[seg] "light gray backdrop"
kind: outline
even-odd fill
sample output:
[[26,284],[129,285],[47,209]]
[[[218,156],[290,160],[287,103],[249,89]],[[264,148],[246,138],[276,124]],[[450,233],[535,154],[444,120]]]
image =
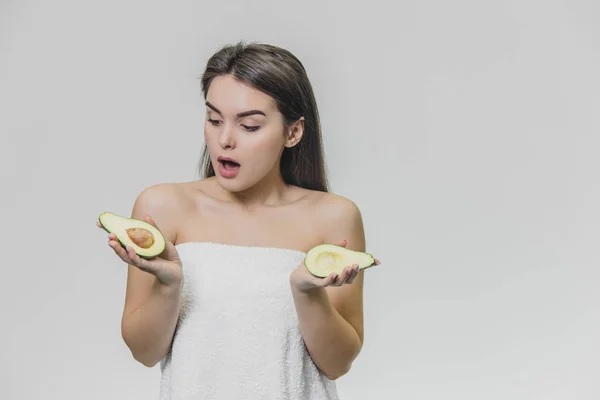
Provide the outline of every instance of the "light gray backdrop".
[[2,1],[0,8],[0,55],[2,257],[0,391],[1,399],[157,399],[159,368],[147,369],[133,360],[119,334],[127,269],[106,246],[106,236],[94,224],[104,209],[128,215],[136,195],[150,184],[194,179],[201,144],[204,114],[198,78],[208,57],[221,45],[242,39],[268,42],[289,48],[306,64],[320,107],[333,190],[354,200],[363,209],[369,250],[384,262],[366,274],[366,346],[350,373],[338,381],[341,399],[477,400],[600,399],[600,228],[600,96],[600,6],[596,1],[367,1],[215,1]]

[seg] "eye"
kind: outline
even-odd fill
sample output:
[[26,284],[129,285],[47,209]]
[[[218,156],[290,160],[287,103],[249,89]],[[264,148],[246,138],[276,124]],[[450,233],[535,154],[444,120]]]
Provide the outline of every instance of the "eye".
[[220,121],[214,120],[209,118],[208,121],[212,124],[216,126],[217,126]]
[[259,126],[250,126],[244,125],[242,124],[243,127],[248,131],[255,131],[259,129],[261,127]]

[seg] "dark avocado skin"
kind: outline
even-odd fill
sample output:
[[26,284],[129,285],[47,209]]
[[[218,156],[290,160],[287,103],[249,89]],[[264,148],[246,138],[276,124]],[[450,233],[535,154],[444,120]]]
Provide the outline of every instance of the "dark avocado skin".
[[[99,219],[98,220],[103,229],[110,234],[111,233],[112,233],[102,222],[99,217]],[[150,257],[138,254],[141,258],[148,260],[152,259],[155,257]],[[118,242],[124,247],[122,248],[126,248],[126,245],[117,237]]]

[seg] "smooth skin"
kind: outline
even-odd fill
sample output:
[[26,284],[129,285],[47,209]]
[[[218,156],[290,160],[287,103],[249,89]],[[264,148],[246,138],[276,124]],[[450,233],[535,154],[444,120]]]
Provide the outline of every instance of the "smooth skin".
[[[261,246],[287,248],[306,252],[315,245],[326,243],[336,244],[357,251],[365,251],[366,243],[361,213],[355,203],[339,195],[309,190],[285,184],[281,176],[279,161],[284,148],[296,145],[303,137],[303,118],[287,130],[283,130],[283,117],[270,97],[227,76],[215,78],[208,93],[204,137],[216,170],[218,156],[230,157],[241,164],[239,174],[233,179],[216,176],[192,182],[156,184],[145,189],[138,195],[130,217],[147,221],[159,229],[167,241],[167,247],[161,255],[149,260],[142,259],[130,249],[124,249],[112,234],[107,243],[120,259],[129,265],[125,302],[122,320],[122,335],[134,358],[149,367],[156,365],[168,352],[177,323],[183,280],[182,265],[174,245],[187,242],[213,242],[244,246]],[[364,271],[357,271],[355,266],[347,266],[339,276],[314,277],[301,262],[290,275],[289,282],[305,343],[315,364],[330,379],[337,379],[348,372],[364,343],[363,304]],[[264,113],[240,117],[238,113],[257,109]]]

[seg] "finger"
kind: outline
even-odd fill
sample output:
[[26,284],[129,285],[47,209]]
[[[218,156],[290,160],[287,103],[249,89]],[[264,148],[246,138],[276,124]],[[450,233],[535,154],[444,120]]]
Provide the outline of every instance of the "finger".
[[328,276],[328,277],[324,279],[323,284],[323,286],[334,286],[336,281],[338,278],[339,277],[338,274],[334,273],[333,273]]
[[109,240],[109,246],[113,249],[117,256],[121,258],[121,260],[129,264],[132,264],[132,262],[128,255],[126,251],[121,245],[118,241],[113,240]]
[[380,260],[379,259],[375,259],[375,261],[374,265],[378,265],[381,264]]
[[347,243],[347,241],[348,240],[344,239],[333,243],[334,245],[342,247],[346,247]]
[[356,264],[346,268],[346,275],[342,282],[342,284],[346,284],[350,282],[355,276],[356,272],[356,268],[359,266]]
[[151,273],[156,276],[159,270],[158,266],[151,261],[141,257],[135,252],[131,246],[128,246],[128,255],[132,261],[132,265],[145,272]]
[[153,272],[155,269],[153,265],[148,261],[140,257],[134,250],[131,246],[127,246],[126,249],[128,255],[133,265],[140,269],[146,272]]
[[156,228],[160,230],[160,229],[157,224],[149,214],[144,216],[144,221],[145,221],[152,225]]
[[171,261],[179,259],[178,251],[177,250],[174,244],[168,240],[166,240],[165,247],[164,251],[160,254],[159,253],[159,257],[166,259]]
[[355,279],[358,275],[360,271],[356,265],[355,267],[352,271],[351,275],[346,282],[346,284],[351,284]]
[[339,278],[335,281],[334,286],[341,286],[345,284],[350,276],[351,276],[353,268],[351,265],[350,267],[346,267],[342,272],[342,273]]

